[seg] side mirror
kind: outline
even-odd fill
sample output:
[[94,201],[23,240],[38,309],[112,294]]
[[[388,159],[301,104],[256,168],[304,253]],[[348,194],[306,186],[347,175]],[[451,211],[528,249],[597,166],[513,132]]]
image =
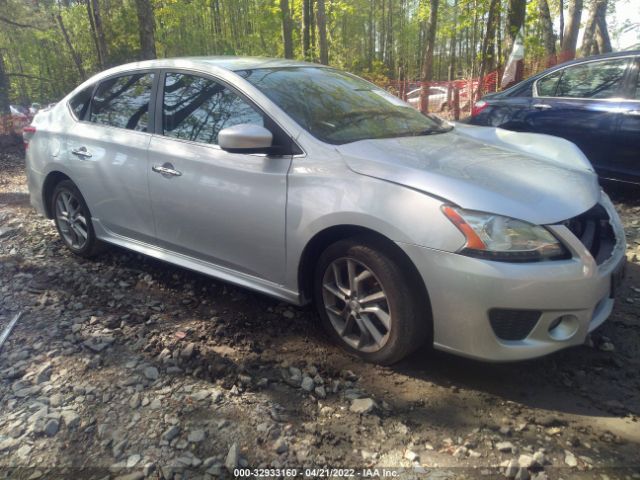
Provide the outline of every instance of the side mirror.
[[231,153],[269,153],[272,149],[273,136],[271,132],[262,126],[251,124],[240,124],[222,129],[218,134],[218,144],[220,148]]

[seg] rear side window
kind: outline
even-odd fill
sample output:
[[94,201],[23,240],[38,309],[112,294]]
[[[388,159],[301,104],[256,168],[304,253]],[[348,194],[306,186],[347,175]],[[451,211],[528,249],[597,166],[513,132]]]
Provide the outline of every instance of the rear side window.
[[564,71],[560,70],[552,73],[542,78],[538,81],[536,85],[537,91],[538,96],[545,97],[555,97],[558,84],[563,72]]
[[218,133],[224,128],[240,124],[256,124],[264,127],[264,120],[263,115],[229,88],[211,79],[193,75],[174,73],[167,73],[165,79],[163,109],[163,125],[164,135],[175,138],[217,145],[218,141]]
[[149,116],[149,106],[153,81],[153,74],[137,74],[111,78],[104,81],[97,88],[91,103],[91,122],[121,128],[146,132],[148,128]]
[[621,83],[622,83],[627,64],[627,59],[612,60],[593,62],[567,67],[564,72],[558,83],[557,91],[555,96],[559,97],[600,99],[611,98],[618,96]]
[[82,90],[73,97],[69,102],[69,104],[74,115],[77,120],[84,120],[86,115],[88,111],[92,93],[95,86],[96,85],[92,85]]

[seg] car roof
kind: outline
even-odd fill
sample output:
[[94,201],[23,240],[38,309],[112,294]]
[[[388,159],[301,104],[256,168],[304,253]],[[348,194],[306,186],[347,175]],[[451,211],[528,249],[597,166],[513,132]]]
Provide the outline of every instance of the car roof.
[[151,60],[125,65],[118,67],[124,69],[128,66],[135,66],[139,67],[144,66],[148,68],[167,68],[184,66],[187,63],[202,66],[212,66],[232,71],[262,68],[310,67],[318,67],[323,68],[326,66],[319,64],[294,60],[278,58],[262,57],[219,56],[198,56],[196,57],[181,57]]

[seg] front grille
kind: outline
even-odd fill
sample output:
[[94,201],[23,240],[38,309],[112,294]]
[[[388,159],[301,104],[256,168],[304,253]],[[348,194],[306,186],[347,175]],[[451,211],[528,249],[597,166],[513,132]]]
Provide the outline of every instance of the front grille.
[[522,340],[526,338],[535,326],[541,314],[541,311],[531,310],[503,309],[493,309],[489,311],[489,318],[491,326],[496,336],[503,340]]
[[598,265],[607,260],[612,254],[616,241],[614,232],[610,222],[610,216],[602,205],[598,204],[581,215],[568,220],[563,223],[583,244],[593,257]]

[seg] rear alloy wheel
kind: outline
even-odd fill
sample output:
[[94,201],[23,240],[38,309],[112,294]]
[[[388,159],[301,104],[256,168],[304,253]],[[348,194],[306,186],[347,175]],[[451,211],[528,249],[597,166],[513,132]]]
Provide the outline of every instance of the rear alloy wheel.
[[52,197],[52,209],[57,230],[66,246],[75,254],[86,257],[94,255],[101,250],[102,244],[96,237],[91,221],[91,216],[88,208],[81,194],[73,182],[66,180],[57,184]]
[[430,329],[428,313],[416,287],[413,276],[401,267],[390,248],[382,242],[373,242],[364,238],[354,238],[340,241],[330,246],[321,256],[317,265],[315,281],[315,299],[318,312],[328,333],[348,351],[374,363],[389,364],[396,362],[423,344]]

